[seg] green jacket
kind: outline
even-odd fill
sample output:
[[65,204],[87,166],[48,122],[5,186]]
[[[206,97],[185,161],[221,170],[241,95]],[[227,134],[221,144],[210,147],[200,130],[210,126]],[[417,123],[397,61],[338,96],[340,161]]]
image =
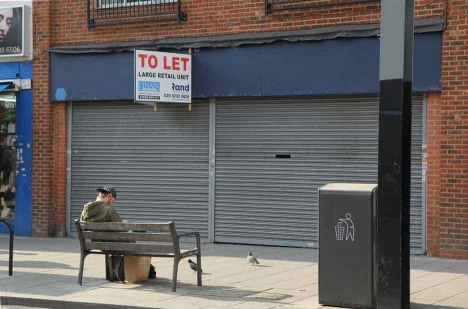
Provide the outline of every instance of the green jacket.
[[100,201],[96,201],[94,202],[90,202],[84,205],[84,208],[81,214],[80,221],[97,222],[121,222],[121,219],[113,207],[109,206],[104,202]]

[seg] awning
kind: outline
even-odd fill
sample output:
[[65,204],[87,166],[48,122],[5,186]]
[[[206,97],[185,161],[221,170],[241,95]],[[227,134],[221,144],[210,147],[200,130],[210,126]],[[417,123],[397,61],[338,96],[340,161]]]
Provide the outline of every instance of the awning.
[[17,91],[19,90],[17,86],[12,82],[0,82],[0,92],[9,91]]
[[0,92],[4,91],[5,89],[9,87],[11,83],[0,83]]

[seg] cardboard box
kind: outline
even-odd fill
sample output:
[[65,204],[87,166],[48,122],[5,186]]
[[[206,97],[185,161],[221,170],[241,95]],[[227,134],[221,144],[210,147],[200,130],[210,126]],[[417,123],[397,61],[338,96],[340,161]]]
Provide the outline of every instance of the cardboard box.
[[124,260],[125,278],[126,283],[136,283],[141,282],[147,280],[151,262],[151,257],[141,256],[125,256]]

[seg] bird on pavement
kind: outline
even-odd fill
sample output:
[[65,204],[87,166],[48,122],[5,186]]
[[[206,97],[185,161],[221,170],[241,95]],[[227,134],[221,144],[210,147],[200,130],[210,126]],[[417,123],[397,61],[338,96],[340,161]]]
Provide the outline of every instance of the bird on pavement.
[[[193,273],[196,273],[197,269],[197,264],[190,259],[189,258],[188,262],[190,265],[190,267],[193,271]],[[203,270],[201,270],[201,273],[203,273]]]
[[247,257],[248,263],[252,263],[252,265],[257,264],[259,264],[259,261],[253,256],[251,252],[250,251]]

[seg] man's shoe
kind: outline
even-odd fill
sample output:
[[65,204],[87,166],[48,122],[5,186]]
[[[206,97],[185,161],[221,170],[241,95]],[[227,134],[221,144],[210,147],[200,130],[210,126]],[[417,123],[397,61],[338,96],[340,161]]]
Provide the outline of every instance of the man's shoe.
[[155,279],[156,277],[156,272],[154,267],[151,263],[150,266],[150,268],[148,276],[148,279]]

